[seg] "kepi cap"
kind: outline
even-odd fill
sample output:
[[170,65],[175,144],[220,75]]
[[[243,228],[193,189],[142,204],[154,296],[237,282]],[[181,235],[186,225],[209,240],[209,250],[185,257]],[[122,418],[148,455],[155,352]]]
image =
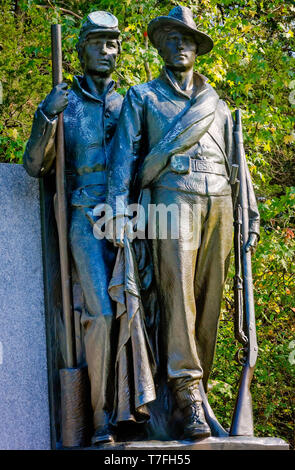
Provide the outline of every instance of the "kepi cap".
[[87,20],[82,26],[79,36],[78,45],[82,42],[87,38],[89,34],[100,33],[107,33],[113,36],[114,38],[118,38],[120,31],[118,27],[118,19],[112,14],[108,12],[104,11],[94,11],[87,16]]

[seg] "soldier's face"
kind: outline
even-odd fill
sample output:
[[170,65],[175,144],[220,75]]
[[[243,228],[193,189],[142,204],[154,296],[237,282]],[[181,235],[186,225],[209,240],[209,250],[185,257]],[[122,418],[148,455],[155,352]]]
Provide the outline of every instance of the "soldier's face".
[[119,51],[118,46],[117,40],[107,36],[97,35],[91,35],[88,39],[86,45],[84,46],[83,57],[84,72],[87,73],[97,75],[106,76],[110,75],[113,71],[115,67],[116,63],[116,59]]
[[159,51],[167,67],[173,70],[185,71],[193,67],[196,58],[197,50],[197,46],[193,37],[193,36],[180,29],[179,30],[175,29],[167,33]]

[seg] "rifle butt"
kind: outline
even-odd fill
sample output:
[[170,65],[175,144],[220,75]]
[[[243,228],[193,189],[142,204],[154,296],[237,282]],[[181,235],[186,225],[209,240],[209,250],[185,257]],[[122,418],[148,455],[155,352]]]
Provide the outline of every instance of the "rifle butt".
[[239,385],[239,389],[234,411],[233,417],[230,430],[230,436],[253,436],[254,434],[253,416],[252,403],[252,399],[250,390],[250,386],[254,370],[250,365],[246,365],[243,369],[241,376]]
[[61,399],[61,425],[62,443],[63,447],[81,447],[88,446],[90,442],[92,431],[92,419],[90,391],[90,386],[87,371],[87,367],[82,368],[64,369],[60,369]]

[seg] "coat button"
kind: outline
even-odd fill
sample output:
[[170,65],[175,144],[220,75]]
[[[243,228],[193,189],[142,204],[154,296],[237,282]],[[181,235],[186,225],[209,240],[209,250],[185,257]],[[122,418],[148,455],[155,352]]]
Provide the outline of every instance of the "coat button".
[[110,115],[109,111],[106,111],[104,115],[106,116],[104,117],[108,119],[110,116]]

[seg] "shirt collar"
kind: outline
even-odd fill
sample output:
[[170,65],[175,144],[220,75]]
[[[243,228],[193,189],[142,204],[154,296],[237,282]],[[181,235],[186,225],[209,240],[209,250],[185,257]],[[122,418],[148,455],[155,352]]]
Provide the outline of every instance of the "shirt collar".
[[[164,81],[173,88],[174,91],[179,95],[186,98],[187,99],[191,99],[196,95],[194,94],[190,96],[183,91],[178,84],[172,73],[164,67],[163,68],[159,78]],[[201,74],[197,72],[194,72],[193,75],[194,82],[197,88],[197,90],[196,94],[198,94],[205,85],[206,87],[206,83],[208,80],[208,78]]]
[[114,90],[115,82],[112,80],[109,84],[103,96],[102,95],[102,99],[95,96],[89,92],[82,86],[83,76],[74,76],[73,79],[73,90],[80,93],[89,99],[102,103],[106,96]]

